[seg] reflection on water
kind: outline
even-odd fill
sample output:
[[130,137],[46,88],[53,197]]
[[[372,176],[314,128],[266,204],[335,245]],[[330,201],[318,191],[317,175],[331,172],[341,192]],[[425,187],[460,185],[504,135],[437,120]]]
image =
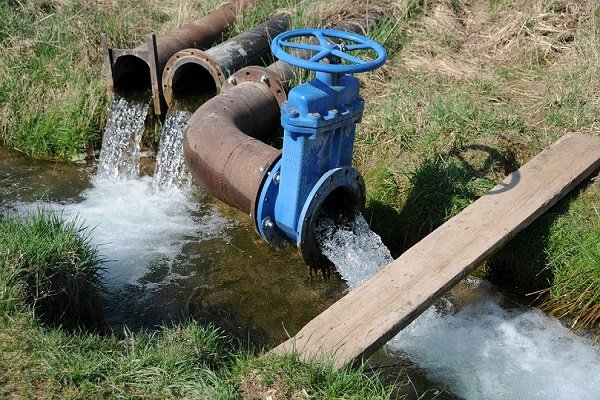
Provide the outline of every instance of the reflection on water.
[[79,165],[49,161],[34,160],[0,146],[0,206],[4,202],[4,208],[8,207],[14,201],[30,202],[40,200],[47,200],[68,202],[81,200],[81,192],[90,186],[90,176],[95,168],[91,165]]

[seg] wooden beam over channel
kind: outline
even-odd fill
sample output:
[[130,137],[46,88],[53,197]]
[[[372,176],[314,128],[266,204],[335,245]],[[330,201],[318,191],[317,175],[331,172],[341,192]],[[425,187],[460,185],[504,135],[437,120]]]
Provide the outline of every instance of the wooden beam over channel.
[[564,136],[512,174],[486,194],[441,226],[380,271],[359,287],[349,293],[311,321],[292,338],[272,350],[279,354],[296,350],[304,360],[333,359],[336,369],[370,355],[415,319],[437,299],[497,250],[600,167],[600,139],[578,134],[570,134]]

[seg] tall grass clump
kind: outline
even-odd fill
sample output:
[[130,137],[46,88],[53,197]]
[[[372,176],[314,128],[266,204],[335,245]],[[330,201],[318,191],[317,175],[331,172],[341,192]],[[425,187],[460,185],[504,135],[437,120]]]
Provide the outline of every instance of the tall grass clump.
[[362,369],[352,368],[345,368],[335,372],[332,362],[308,363],[301,361],[298,353],[294,353],[283,356],[268,355],[261,358],[250,358],[239,362],[236,368],[237,382],[243,398],[302,399],[300,398],[321,399],[389,399],[394,398],[394,391],[398,385],[383,386],[377,374],[366,374]]
[[600,194],[600,186],[597,181],[593,186],[580,195],[571,205],[568,210],[556,220],[549,233],[547,254],[548,258],[547,268],[553,272],[553,283],[550,289],[549,296],[542,306],[560,318],[568,318],[570,325],[576,328],[597,328],[600,322],[600,205],[598,198]]
[[31,305],[33,310],[40,320],[50,324],[70,328],[84,327],[94,329],[103,329],[103,322],[99,296],[102,290],[101,280],[102,260],[96,247],[91,244],[88,234],[76,220],[64,221],[58,216],[46,211],[40,210],[23,218],[16,216],[6,216],[0,222],[0,274],[2,290],[2,310],[4,314],[26,304]]

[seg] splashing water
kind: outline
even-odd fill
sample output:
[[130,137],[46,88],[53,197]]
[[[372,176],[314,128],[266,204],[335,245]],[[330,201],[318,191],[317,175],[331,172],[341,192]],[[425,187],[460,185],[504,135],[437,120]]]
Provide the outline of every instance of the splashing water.
[[365,217],[357,210],[351,217],[341,216],[335,218],[323,217],[319,220],[316,233],[318,241],[321,245],[321,251],[336,267],[341,276],[348,284],[351,289],[355,288],[371,277],[374,273],[393,260],[392,256],[377,234],[371,231]]
[[102,143],[99,160],[97,176],[114,181],[130,179],[139,175],[140,142],[143,134],[145,120],[148,113],[151,98],[147,96],[142,98],[126,98],[115,94],[112,101]]
[[[82,194],[83,199],[80,203],[62,204],[53,203],[46,206],[67,218],[78,218],[85,226],[89,227],[93,243],[99,246],[100,253],[106,260],[104,278],[108,288],[114,290],[128,284],[139,285],[141,280],[155,268],[168,268],[173,275],[172,266],[186,244],[222,236],[223,229],[232,223],[218,211],[216,207],[203,202],[191,191],[173,190],[157,192],[152,189],[152,178],[147,177],[115,182],[107,178],[93,177],[94,186]],[[34,210],[39,205],[30,203],[17,206],[21,209]]]
[[[384,349],[389,355],[410,360],[424,370],[431,380],[439,382],[451,392],[467,400],[486,399],[553,399],[600,400],[600,348],[597,343],[571,332],[558,321],[537,309],[506,304],[507,300],[488,283],[480,279],[468,278],[459,284],[467,286],[469,294],[462,300],[456,294],[459,290],[455,289],[427,310],[387,344]],[[323,253],[332,261],[351,289],[355,288],[392,260],[377,234],[370,231],[364,217],[358,213],[353,219],[322,219],[317,229]]]
[[432,380],[442,383],[453,393],[465,399],[525,399],[538,400],[557,399],[590,400],[600,399],[600,347],[591,340],[574,334],[555,319],[534,308],[506,306],[504,297],[482,279],[470,278],[465,283],[474,291],[479,293],[462,308],[448,297],[442,299],[443,307],[431,307],[387,344],[386,351],[401,357],[408,357],[426,371]]
[[182,144],[186,126],[191,116],[190,112],[181,109],[168,113],[165,120],[165,125],[161,137],[155,167],[153,186],[156,190],[161,190],[180,187],[187,188],[191,186],[192,178],[184,159]]

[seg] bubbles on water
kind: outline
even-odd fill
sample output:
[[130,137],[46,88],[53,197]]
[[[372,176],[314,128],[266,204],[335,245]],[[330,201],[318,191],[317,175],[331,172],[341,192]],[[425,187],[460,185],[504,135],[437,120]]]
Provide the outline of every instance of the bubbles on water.
[[105,130],[99,159],[97,176],[115,181],[131,179],[139,175],[140,142],[144,131],[144,122],[148,113],[151,98],[147,96],[142,98],[124,97],[115,94],[112,101]]
[[594,400],[600,398],[600,348],[591,340],[575,335],[553,318],[534,308],[502,306],[502,296],[481,279],[468,278],[474,290],[487,289],[487,295],[476,296],[461,309],[457,309],[449,299],[445,298],[446,309],[429,309],[387,344],[386,350],[392,354],[409,358],[427,371],[431,379],[444,383],[451,392],[466,399],[553,399]]
[[360,212],[356,211],[350,216],[341,215],[335,218],[325,216],[320,218],[316,230],[317,239],[320,244],[322,253],[333,263],[340,274],[352,290],[371,277],[376,272],[393,260],[392,256],[377,234],[371,231],[367,222]]
[[190,112],[181,109],[173,112],[171,111],[167,114],[163,131],[161,137],[156,162],[153,185],[155,189],[162,190],[172,188],[186,188],[191,186],[192,178],[184,159],[182,142],[187,124],[191,116]]

